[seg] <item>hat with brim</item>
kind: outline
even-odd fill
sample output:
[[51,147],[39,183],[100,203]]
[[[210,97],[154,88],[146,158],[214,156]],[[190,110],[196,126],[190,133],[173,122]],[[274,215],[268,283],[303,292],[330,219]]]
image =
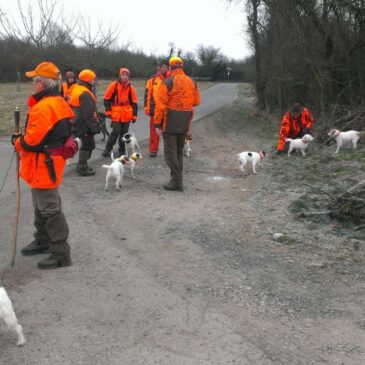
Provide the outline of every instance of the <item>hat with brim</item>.
[[33,78],[39,76],[51,79],[57,80],[61,79],[61,73],[57,66],[55,65],[51,62],[42,62],[32,71],[25,72],[25,75],[30,78]]

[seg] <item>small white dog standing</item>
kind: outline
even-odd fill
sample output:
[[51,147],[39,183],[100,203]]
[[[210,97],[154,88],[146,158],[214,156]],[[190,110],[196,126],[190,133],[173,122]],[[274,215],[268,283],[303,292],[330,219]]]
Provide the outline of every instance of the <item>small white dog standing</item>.
[[102,165],[102,167],[107,169],[105,188],[105,191],[109,190],[108,189],[109,183],[112,178],[116,178],[116,187],[118,191],[119,191],[122,185],[124,173],[124,168],[123,163],[119,160],[121,159],[114,159],[114,155],[112,152],[111,155],[112,163],[109,165]]
[[246,151],[238,154],[236,156],[240,164],[240,168],[242,172],[246,172],[244,168],[247,164],[247,163],[251,163],[252,165],[252,169],[253,173],[257,173],[256,169],[256,165],[258,165],[262,168],[261,162],[267,154],[263,151],[257,152],[250,152]]
[[306,150],[308,146],[308,142],[309,142],[313,141],[313,137],[309,134],[305,134],[301,139],[297,138],[298,139],[286,139],[286,142],[290,142],[289,148],[288,151],[288,157],[294,149],[297,151],[299,150],[304,158],[306,155]]
[[185,142],[183,152],[186,157],[190,157],[191,148],[191,144],[189,139],[185,139]]
[[23,346],[26,342],[23,333],[22,326],[19,324],[12,305],[11,301],[3,287],[0,287],[0,318],[6,323],[7,329],[12,331],[16,333],[18,337],[17,346]]
[[[140,148],[136,137],[135,136],[133,132],[129,132],[125,134],[124,134],[122,138],[121,139],[125,144],[126,152],[128,156],[131,156],[133,153],[138,152],[142,158],[140,151]],[[134,150],[137,149],[137,151]]]
[[357,149],[357,144],[360,138],[360,132],[359,132],[352,130],[344,132],[342,132],[336,129],[331,129],[328,134],[328,136],[335,139],[337,144],[337,148],[335,152],[335,154],[337,154],[342,146],[351,143],[353,147],[353,149]]

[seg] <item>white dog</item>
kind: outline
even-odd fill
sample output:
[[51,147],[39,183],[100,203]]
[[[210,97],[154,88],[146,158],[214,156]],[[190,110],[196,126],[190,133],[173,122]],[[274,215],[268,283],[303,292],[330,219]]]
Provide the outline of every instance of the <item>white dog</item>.
[[[140,151],[140,148],[136,137],[135,136],[133,132],[129,132],[125,134],[124,134],[122,138],[121,139],[125,144],[126,152],[128,156],[132,155],[133,153],[138,152],[142,158]],[[137,148],[137,152],[136,150]]]
[[244,168],[247,164],[247,163],[251,163],[253,173],[257,173],[256,169],[256,165],[258,165],[262,168],[261,162],[267,154],[263,151],[257,152],[250,152],[246,151],[238,154],[236,156],[240,164],[240,169],[244,172],[246,172]]
[[122,162],[118,159],[114,159],[114,155],[112,152],[111,155],[112,163],[109,165],[102,165],[102,167],[107,169],[105,188],[105,191],[109,190],[108,189],[109,183],[112,178],[116,178],[116,187],[118,191],[119,191],[122,185],[124,173],[124,166]]
[[136,162],[138,160],[142,157],[141,156],[139,153],[134,153],[129,157],[125,155],[120,156],[117,160],[119,160],[122,164],[130,167],[132,178],[135,179],[134,171]]
[[10,299],[7,294],[4,287],[0,287],[0,319],[3,319],[7,327],[7,329],[12,331],[16,333],[18,337],[17,346],[23,346],[26,342],[23,333],[22,326],[19,324],[16,316]]
[[304,158],[306,155],[306,150],[308,146],[308,142],[313,141],[313,137],[309,134],[305,134],[300,140],[300,138],[296,139],[289,139],[291,138],[286,139],[286,142],[290,142],[289,148],[288,151],[288,156],[290,156],[291,152],[295,149],[296,151],[300,151]]
[[340,131],[336,129],[331,129],[328,134],[330,137],[335,139],[337,144],[337,148],[335,152],[337,154],[342,146],[351,143],[353,147],[353,149],[357,149],[357,144],[360,138],[361,134],[361,132],[359,132],[352,130],[344,132]]
[[183,152],[185,156],[190,157],[191,147],[191,143],[189,139],[185,139],[185,142]]

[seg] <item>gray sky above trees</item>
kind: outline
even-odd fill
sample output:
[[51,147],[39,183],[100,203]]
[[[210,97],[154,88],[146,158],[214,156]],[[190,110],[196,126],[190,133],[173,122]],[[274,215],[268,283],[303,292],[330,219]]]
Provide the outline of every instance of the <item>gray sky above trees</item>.
[[[119,27],[118,45],[129,44],[131,49],[138,49],[150,54],[161,55],[169,52],[169,43],[173,43],[184,52],[195,51],[198,45],[218,47],[228,58],[241,59],[251,54],[244,29],[246,18],[241,6],[228,4],[226,0],[186,0],[182,2],[162,0],[157,1],[147,0],[103,0],[99,1],[81,0],[59,0],[58,4],[62,6],[65,16],[69,16],[74,13],[80,13],[85,17],[90,19],[91,23],[105,22],[105,26]],[[20,19],[16,0],[0,0],[0,8],[15,20]],[[29,2],[36,7],[38,0],[22,0],[21,4],[25,9]]]

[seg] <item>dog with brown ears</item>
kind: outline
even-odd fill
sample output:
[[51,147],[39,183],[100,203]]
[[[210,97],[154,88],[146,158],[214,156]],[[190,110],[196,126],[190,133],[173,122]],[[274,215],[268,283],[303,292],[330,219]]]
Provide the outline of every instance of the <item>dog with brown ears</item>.
[[364,139],[365,132],[360,132],[352,130],[343,132],[336,129],[332,129],[328,132],[328,136],[335,139],[337,146],[335,153],[336,154],[337,154],[342,146],[347,145],[352,145],[353,149],[357,149],[357,144],[361,137],[363,137]]

